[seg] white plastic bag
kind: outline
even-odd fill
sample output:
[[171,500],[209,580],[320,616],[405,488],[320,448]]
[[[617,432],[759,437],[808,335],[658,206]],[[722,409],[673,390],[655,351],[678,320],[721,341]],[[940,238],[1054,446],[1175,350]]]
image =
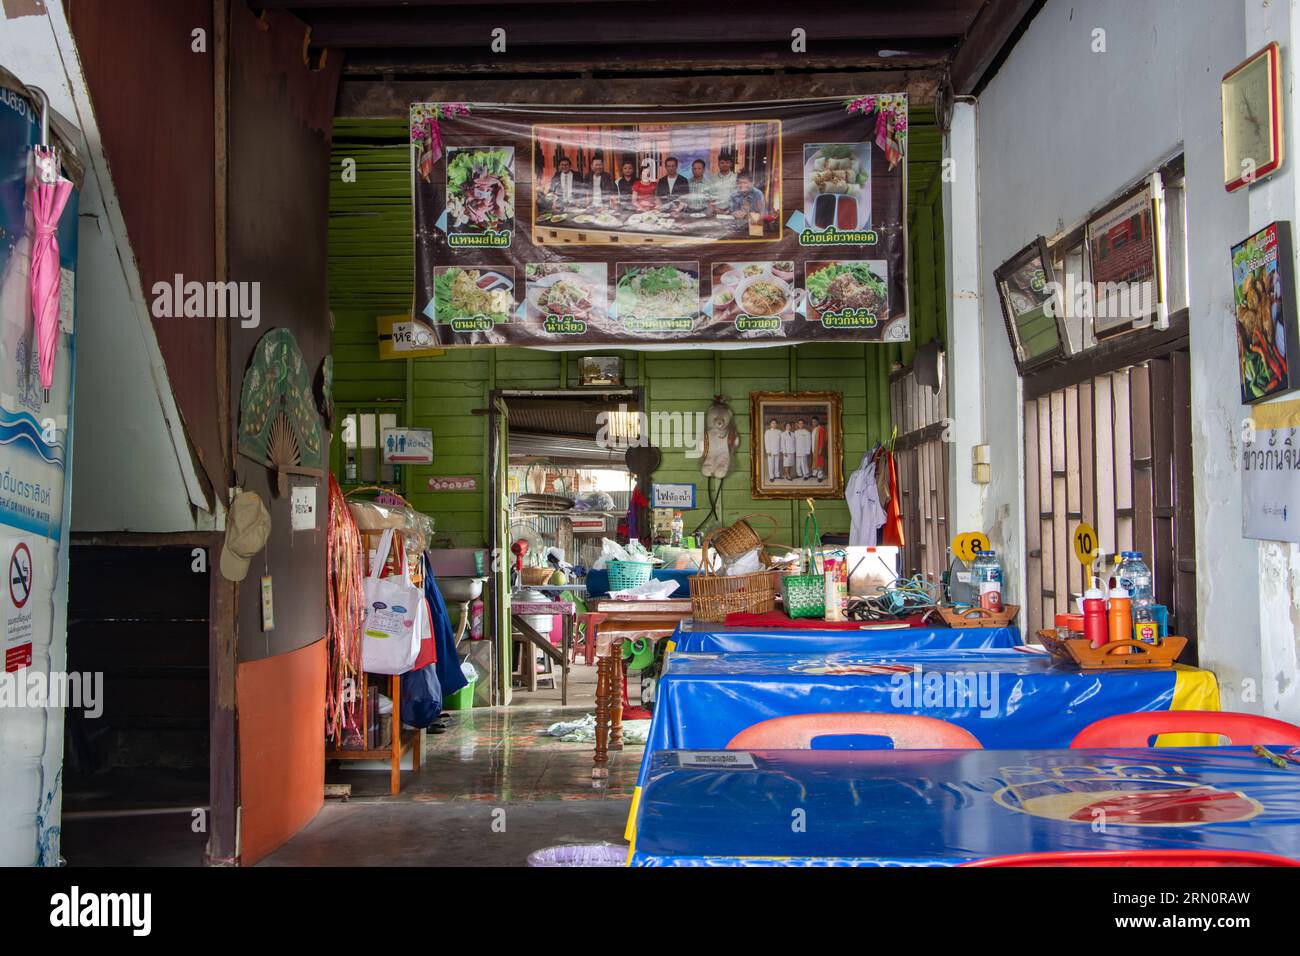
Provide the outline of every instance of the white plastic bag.
[[365,582],[366,613],[362,638],[362,670],[371,673],[395,675],[409,671],[419,655],[422,637],[432,634],[424,593],[410,582],[404,554],[401,573],[387,578],[379,577],[391,547],[393,529],[385,529],[374,557],[370,573]]

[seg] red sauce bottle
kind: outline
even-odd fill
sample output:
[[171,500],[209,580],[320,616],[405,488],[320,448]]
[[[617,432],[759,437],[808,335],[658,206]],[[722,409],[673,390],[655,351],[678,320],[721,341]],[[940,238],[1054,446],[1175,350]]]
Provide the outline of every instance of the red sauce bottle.
[[1107,609],[1104,594],[1100,589],[1092,588],[1085,592],[1083,604],[1084,628],[1084,635],[1093,649],[1099,647],[1108,642],[1108,630]]

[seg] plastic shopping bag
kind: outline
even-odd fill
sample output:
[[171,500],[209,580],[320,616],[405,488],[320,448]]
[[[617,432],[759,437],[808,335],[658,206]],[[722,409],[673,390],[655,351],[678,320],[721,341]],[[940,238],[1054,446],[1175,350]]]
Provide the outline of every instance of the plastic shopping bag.
[[365,582],[366,611],[362,639],[362,667],[365,672],[394,675],[409,671],[419,655],[422,637],[430,632],[427,607],[422,591],[410,583],[404,556],[400,574],[384,578],[378,577],[390,552],[393,529],[386,529],[377,548],[370,573]]

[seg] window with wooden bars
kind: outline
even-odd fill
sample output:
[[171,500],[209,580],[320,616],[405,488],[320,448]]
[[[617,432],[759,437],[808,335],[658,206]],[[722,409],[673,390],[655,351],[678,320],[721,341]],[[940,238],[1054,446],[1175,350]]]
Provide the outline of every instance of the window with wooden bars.
[[1186,313],[1166,337],[1148,350],[1155,353],[1134,364],[1106,369],[1100,360],[1069,375],[1048,372],[1026,379],[1025,424],[1025,503],[1027,543],[1025,621],[1029,633],[1054,625],[1054,614],[1077,610],[1075,599],[1085,587],[1084,569],[1075,557],[1072,533],[1081,520],[1095,528],[1103,555],[1126,550],[1140,550],[1153,572],[1156,601],[1168,607],[1170,632],[1187,636],[1195,659],[1196,621],[1192,486],[1189,354],[1186,342]]
[[[1024,373],[1024,440],[1027,592],[1022,621],[1027,633],[1054,626],[1055,614],[1078,611],[1076,598],[1086,588],[1085,572],[1074,553],[1073,534],[1080,521],[1092,525],[1104,556],[1127,550],[1140,550],[1153,572],[1156,600],[1168,609],[1170,631],[1188,637],[1191,650],[1185,662],[1195,661],[1196,627],[1187,280],[1187,229],[1182,156],[1178,156],[1157,170],[1163,199],[1157,234],[1158,255],[1164,266],[1166,324],[1128,326],[1099,336],[1094,328],[1092,281],[1086,220],[1044,242],[1050,268],[1067,292],[1059,301],[1066,344],[1062,358]],[[1113,564],[1099,569],[1104,579],[1110,576]],[[1098,208],[1114,205],[1117,196]]]
[[[919,573],[936,583],[946,568],[949,536],[947,519],[948,459],[945,441],[947,400],[945,386],[935,389],[917,382],[915,370],[909,367],[891,377],[892,422],[897,431],[894,448],[904,539],[902,567],[905,575]],[[941,368],[937,379],[942,384],[945,378]]]

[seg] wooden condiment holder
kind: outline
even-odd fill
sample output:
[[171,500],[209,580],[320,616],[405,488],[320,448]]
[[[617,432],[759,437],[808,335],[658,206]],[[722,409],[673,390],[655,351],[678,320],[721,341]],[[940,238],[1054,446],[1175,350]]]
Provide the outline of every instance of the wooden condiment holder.
[[1187,638],[1170,634],[1157,646],[1134,640],[1112,642],[1093,648],[1087,638],[1060,639],[1052,630],[1044,629],[1037,632],[1044,647],[1058,660],[1086,670],[1105,669],[1158,669],[1171,668],[1186,646]]
[[1008,627],[1019,612],[1019,605],[1005,604],[999,613],[975,606],[963,608],[949,607],[940,607],[939,612],[948,626],[954,628],[969,628],[976,627],[987,628]]

